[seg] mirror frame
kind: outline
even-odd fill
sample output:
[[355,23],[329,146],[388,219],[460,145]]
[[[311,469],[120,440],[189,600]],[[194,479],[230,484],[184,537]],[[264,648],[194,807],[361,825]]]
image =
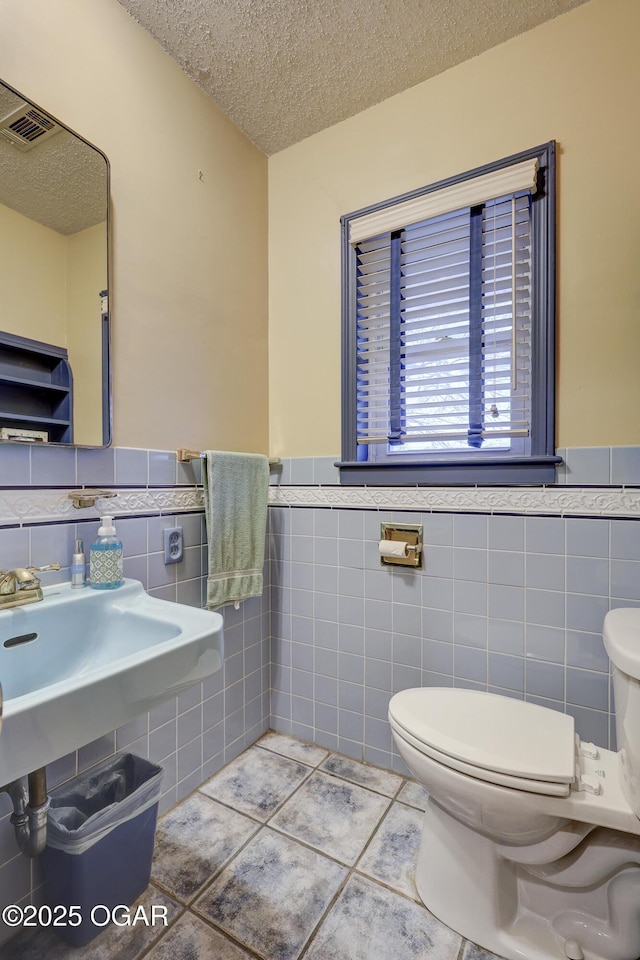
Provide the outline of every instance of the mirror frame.
[[[111,224],[111,168],[109,160],[104,152],[30,97],[19,91],[11,84],[0,78],[0,83],[22,100],[31,104],[70,134],[97,152],[105,162],[106,174],[106,273],[107,280],[106,299],[107,310],[101,317],[102,367],[102,393],[103,399],[101,416],[103,444],[66,443],[55,441],[46,442],[37,446],[67,449],[91,449],[96,450],[109,448],[113,442],[113,400],[112,377],[112,313],[111,308],[112,266],[111,245],[112,241]],[[0,439],[0,445],[10,444],[14,446],[33,446],[32,441]]]

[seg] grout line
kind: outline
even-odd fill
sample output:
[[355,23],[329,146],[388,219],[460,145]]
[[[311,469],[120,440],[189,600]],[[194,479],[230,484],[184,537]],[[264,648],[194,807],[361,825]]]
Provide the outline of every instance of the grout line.
[[[175,900],[175,896],[169,897],[179,908],[174,917],[169,921],[167,925],[157,938],[151,940],[147,947],[143,948],[141,952],[135,956],[135,960],[141,960],[149,955],[154,948],[163,940],[186,912],[183,906],[179,901]],[[155,883],[150,882],[147,891],[151,888],[157,889],[162,893],[166,892],[163,890],[159,889]],[[111,927],[106,929],[112,929]]]
[[218,926],[209,918],[193,910],[189,909],[186,913],[201,921],[226,940],[231,944],[239,947],[252,958],[256,958],[256,960],[264,960],[264,957],[256,952],[249,946],[222,928]]

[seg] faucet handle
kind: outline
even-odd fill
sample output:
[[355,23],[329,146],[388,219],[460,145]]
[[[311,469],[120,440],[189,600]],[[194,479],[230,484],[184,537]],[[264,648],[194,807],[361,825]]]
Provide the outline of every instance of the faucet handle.
[[26,568],[26,571],[33,573],[38,572],[56,571],[61,569],[61,564],[58,562],[54,562],[47,565],[42,566],[38,567],[31,566]]
[[18,589],[32,585],[38,585],[41,581],[35,574],[48,571],[59,570],[61,567],[60,563],[55,562],[50,564],[38,567],[31,566],[24,568],[17,568],[13,571]]

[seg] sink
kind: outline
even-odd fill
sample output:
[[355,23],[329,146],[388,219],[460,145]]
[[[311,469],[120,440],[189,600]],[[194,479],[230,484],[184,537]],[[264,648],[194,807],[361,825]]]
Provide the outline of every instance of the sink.
[[140,582],[128,579],[117,590],[72,589],[68,582],[44,588],[44,600],[0,612],[0,679],[3,691],[3,723],[0,735],[0,786],[7,783],[73,751],[147,711],[221,669],[223,658],[223,620],[220,614],[148,596]]

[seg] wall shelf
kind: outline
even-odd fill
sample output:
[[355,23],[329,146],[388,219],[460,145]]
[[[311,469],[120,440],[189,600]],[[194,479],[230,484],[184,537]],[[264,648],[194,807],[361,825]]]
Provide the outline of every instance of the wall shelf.
[[7,333],[0,333],[0,427],[7,427],[47,431],[49,441],[71,443],[73,439],[72,374],[66,349],[57,346]]

